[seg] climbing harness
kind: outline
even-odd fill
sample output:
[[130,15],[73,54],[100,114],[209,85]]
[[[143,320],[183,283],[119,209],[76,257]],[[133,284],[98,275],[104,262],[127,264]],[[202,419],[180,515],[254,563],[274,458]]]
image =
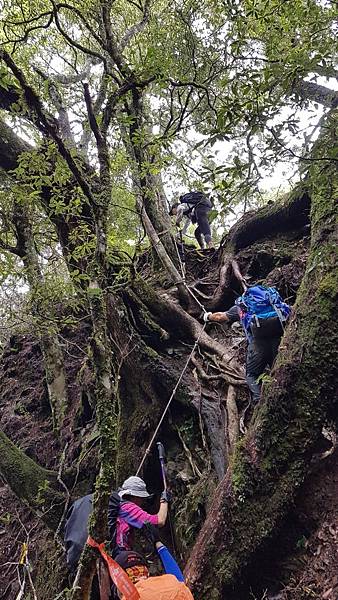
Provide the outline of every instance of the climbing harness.
[[86,543],[93,548],[96,548],[100,553],[107,566],[110,577],[118,590],[127,600],[139,600],[140,596],[136,587],[121,566],[105,552],[103,543],[100,544],[89,536]]
[[177,381],[164,410],[153,435],[150,441],[135,475],[138,476],[149,453],[155,440],[159,430],[162,424],[166,414],[168,410],[185,373],[193,355],[198,345],[200,339],[204,332],[207,323],[205,323],[200,332],[195,342],[192,350]]

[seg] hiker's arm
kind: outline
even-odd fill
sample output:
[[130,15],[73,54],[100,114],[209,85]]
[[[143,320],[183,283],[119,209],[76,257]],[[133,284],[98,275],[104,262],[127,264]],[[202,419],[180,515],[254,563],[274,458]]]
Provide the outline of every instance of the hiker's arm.
[[186,217],[184,225],[182,229],[182,235],[186,235],[186,233],[191,222],[192,221],[188,218],[190,217]]
[[154,515],[146,512],[142,508],[131,502],[122,505],[119,516],[131,526],[136,528],[141,529],[146,522],[150,522],[151,524],[156,526],[160,524],[158,519],[159,513]]
[[157,512],[158,523],[157,523],[159,527],[163,527],[165,525],[168,513],[168,503],[164,501],[161,501],[158,513]]
[[177,563],[169,551],[167,547],[163,545],[161,541],[157,541],[155,545],[157,551],[159,555],[164,569],[166,574],[171,574],[175,576],[179,581],[184,582],[184,578],[182,573]]
[[240,320],[239,311],[237,306],[233,305],[230,309],[224,312],[206,313],[203,318],[205,322],[227,322],[231,324],[235,322]]
[[175,224],[178,225],[182,220],[184,213],[184,205],[180,204],[177,208]]
[[217,312],[215,313],[210,313],[207,320],[211,322],[226,322],[230,321],[230,319],[228,315],[224,312]]

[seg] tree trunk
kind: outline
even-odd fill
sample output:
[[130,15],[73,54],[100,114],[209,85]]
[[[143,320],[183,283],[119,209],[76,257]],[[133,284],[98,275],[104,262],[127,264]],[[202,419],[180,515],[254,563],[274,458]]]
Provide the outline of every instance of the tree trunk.
[[311,249],[305,276],[298,294],[295,310],[282,342],[278,358],[272,373],[272,381],[265,387],[262,400],[247,434],[237,447],[233,465],[219,487],[205,524],[200,533],[186,568],[187,581],[197,599],[225,597],[241,571],[253,560],[255,552],[275,534],[307,473],[316,440],[320,436],[323,425],[332,412],[336,401],[335,394],[337,374],[336,352],[338,337],[336,313],[337,281],[338,273],[334,253],[338,241],[335,226],[337,211],[337,171],[334,156],[336,137],[337,118],[332,114],[327,120],[325,133],[317,144],[310,173],[311,207]]
[[57,476],[55,472],[45,469],[40,466],[24,453],[0,430],[0,472],[14,493],[19,499],[28,504],[30,508],[44,521],[49,528],[56,531],[62,515],[65,502],[64,494],[58,491]]
[[32,314],[37,321],[40,343],[43,356],[49,400],[53,422],[53,430],[59,431],[62,423],[68,402],[67,388],[63,353],[60,345],[55,323],[46,321],[40,309],[40,303],[44,290],[44,282],[35,245],[31,222],[28,213],[28,209],[21,204],[15,202],[13,214],[13,222],[15,227],[17,240],[17,250],[24,263],[26,277],[29,285],[32,305]]

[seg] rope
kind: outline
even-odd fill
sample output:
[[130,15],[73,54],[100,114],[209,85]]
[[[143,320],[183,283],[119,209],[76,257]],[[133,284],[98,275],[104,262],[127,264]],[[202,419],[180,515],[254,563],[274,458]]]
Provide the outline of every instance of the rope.
[[[195,301],[200,307],[202,309],[203,313],[207,312],[205,308],[189,287],[186,282],[185,275],[185,267],[183,264],[178,248],[176,238],[176,236],[173,236],[174,242],[174,244],[176,251],[180,267],[182,275],[182,282],[187,291],[188,291]],[[183,238],[181,234],[181,242],[183,246]]]
[[[185,285],[185,265],[183,265],[180,254],[178,248],[176,237],[176,235],[173,235],[174,244],[178,259],[181,271],[183,282]],[[182,245],[183,243],[182,237],[181,235]]]
[[181,382],[185,372],[196,349],[200,339],[205,329],[207,323],[205,323],[198,336],[195,342],[192,350],[187,360],[176,384],[173,390],[165,408],[160,419],[153,435],[146,450],[139,466],[135,475],[138,476],[142,468],[147,456],[150,452],[151,448],[153,444],[167,412]]
[[[188,366],[197,347],[200,339],[206,327],[207,323],[205,323],[199,334],[195,342],[192,350],[188,358],[178,379],[169,399],[160,419],[153,435],[150,441],[139,466],[135,475],[138,476],[157,436],[159,430],[168,411],[172,401],[180,384]],[[179,252],[175,234],[173,237],[176,251],[182,275],[182,283],[198,305],[199,305],[204,313],[207,312],[203,305],[188,286],[185,279],[185,269]]]

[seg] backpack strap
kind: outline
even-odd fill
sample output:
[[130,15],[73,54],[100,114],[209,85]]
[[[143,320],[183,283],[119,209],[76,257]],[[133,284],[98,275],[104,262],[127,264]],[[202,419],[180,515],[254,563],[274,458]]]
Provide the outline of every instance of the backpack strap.
[[107,566],[110,577],[113,582],[119,591],[125,596],[126,600],[140,600],[140,596],[138,591],[136,587],[126,573],[118,563],[114,560],[105,552],[103,543],[98,544],[90,535],[87,540],[87,544],[92,547],[97,549],[100,553]]

